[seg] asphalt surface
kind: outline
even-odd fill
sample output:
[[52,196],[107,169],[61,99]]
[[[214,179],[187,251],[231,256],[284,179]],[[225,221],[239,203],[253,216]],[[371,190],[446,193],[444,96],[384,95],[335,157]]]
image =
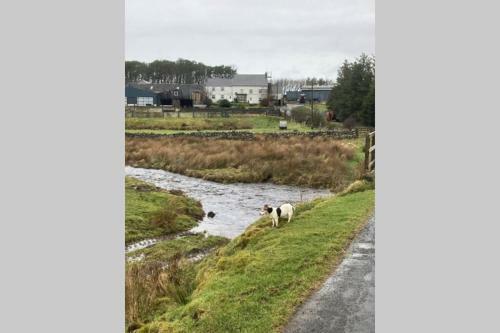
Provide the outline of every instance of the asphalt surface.
[[344,259],[332,276],[328,278],[319,291],[315,293],[302,305],[284,330],[285,333],[313,333],[320,332],[343,333],[368,333],[375,332],[375,248],[375,220],[373,216],[367,225],[350,246]]

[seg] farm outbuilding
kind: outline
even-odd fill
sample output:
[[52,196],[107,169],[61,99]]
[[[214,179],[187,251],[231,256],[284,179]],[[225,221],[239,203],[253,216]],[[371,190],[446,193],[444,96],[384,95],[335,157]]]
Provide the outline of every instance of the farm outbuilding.
[[178,107],[192,107],[195,105],[204,104],[206,101],[206,95],[204,86],[200,84],[182,84],[160,83],[132,83],[129,85],[142,90],[146,90],[156,95],[158,105],[175,105]]
[[320,102],[327,101],[329,97],[331,91],[333,87],[331,86],[313,86],[311,89],[311,86],[303,86],[301,89],[301,94],[303,94],[306,101],[310,101],[312,96],[314,100]]
[[130,86],[126,86],[125,89],[126,105],[149,106],[154,106],[158,104],[157,94],[152,91],[145,90],[139,89],[135,87]]
[[287,91],[285,94],[285,98],[286,96],[287,101],[298,101],[300,98],[301,92],[297,90],[293,90],[295,91]]

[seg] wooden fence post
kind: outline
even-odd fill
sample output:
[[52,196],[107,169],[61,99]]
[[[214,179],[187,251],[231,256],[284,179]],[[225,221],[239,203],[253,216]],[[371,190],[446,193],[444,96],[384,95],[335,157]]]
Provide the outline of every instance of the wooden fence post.
[[371,172],[375,167],[375,131],[372,132],[367,134],[365,138],[365,169],[367,172]]
[[370,160],[370,151],[369,153],[370,145],[370,136],[368,133],[365,138],[365,170],[367,170],[368,172]]

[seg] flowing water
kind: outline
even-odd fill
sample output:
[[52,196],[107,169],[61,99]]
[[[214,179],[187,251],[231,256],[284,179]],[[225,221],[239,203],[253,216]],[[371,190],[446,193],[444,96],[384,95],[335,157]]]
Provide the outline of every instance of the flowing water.
[[266,183],[255,183],[249,184],[243,183],[223,184],[182,175],[161,170],[137,168],[126,166],[125,171],[126,175],[154,184],[158,187],[170,190],[181,190],[188,196],[200,201],[206,214],[211,211],[216,214],[213,218],[205,217],[191,232],[206,232],[211,235],[223,236],[229,238],[234,238],[243,232],[247,226],[256,221],[260,216],[259,212],[265,203],[274,207],[286,203],[296,203],[330,195],[331,191],[323,189],[314,189]]

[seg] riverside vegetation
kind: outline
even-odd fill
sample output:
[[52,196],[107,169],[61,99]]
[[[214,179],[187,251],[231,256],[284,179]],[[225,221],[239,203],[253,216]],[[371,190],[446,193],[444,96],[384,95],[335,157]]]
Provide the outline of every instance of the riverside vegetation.
[[335,191],[340,190],[359,177],[362,172],[363,150],[362,140],[334,140],[327,138],[292,137],[288,138],[269,138],[259,136],[254,140],[229,140],[219,139],[209,140],[202,138],[187,137],[171,138],[126,138],[126,165],[137,167],[163,169],[168,171],[219,182],[264,182],[268,181],[278,184],[295,185],[319,188],[329,188]]
[[125,179],[125,198],[126,202],[125,221],[125,240],[127,244],[133,242],[148,238],[163,236],[169,234],[188,230],[197,225],[197,221],[203,218],[204,214],[200,203],[176,191],[169,192],[158,188],[152,185],[127,176]]
[[[187,263],[187,258],[194,254],[203,253],[228,242],[226,238],[216,236],[188,235],[161,241],[151,247],[127,253],[127,259],[142,257],[141,261],[131,262],[127,260],[125,272],[125,294],[126,322],[129,328],[133,328],[138,323],[146,320],[162,309],[160,296],[169,296],[176,301],[182,303],[191,289],[190,279],[193,266]],[[174,235],[194,227],[204,214],[200,203],[193,199],[187,197],[178,191],[167,191],[130,177],[126,177],[125,182],[126,207],[125,222],[126,242],[129,243],[147,238]]]
[[[127,326],[129,331],[145,333],[158,332],[279,332],[296,308],[325,278],[341,260],[347,247],[373,212],[374,202],[373,183],[363,181],[335,197],[320,199],[298,205],[295,218],[288,224],[282,222],[278,228],[272,228],[268,218],[263,218],[250,225],[243,234],[222,246],[223,242],[213,242],[220,247],[200,262],[194,263],[167,249],[161,256],[170,256],[168,268],[154,260],[147,260],[140,264],[128,265],[126,285]],[[133,304],[143,304],[134,308]]]

